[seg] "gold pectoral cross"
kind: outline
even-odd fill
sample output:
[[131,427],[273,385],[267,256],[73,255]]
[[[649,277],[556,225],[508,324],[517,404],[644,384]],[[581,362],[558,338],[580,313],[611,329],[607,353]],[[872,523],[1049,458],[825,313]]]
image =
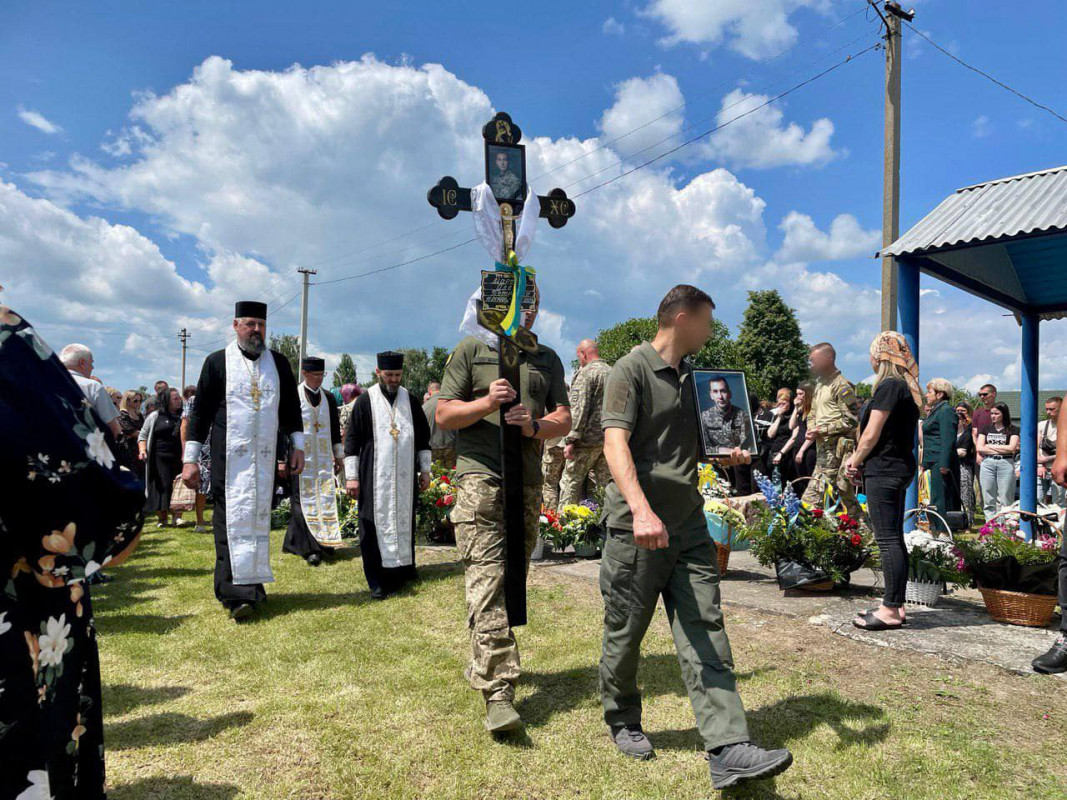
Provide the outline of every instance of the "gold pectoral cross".
[[250,390],[250,394],[253,402],[253,406],[256,411],[260,410],[260,403],[262,392],[257,383],[252,383]]
[[318,421],[319,420],[315,420],[313,423],[313,429],[315,433],[318,433],[322,426]]
[[394,441],[397,440],[400,432],[394,421],[393,423],[392,421],[391,426],[389,433],[393,437]]

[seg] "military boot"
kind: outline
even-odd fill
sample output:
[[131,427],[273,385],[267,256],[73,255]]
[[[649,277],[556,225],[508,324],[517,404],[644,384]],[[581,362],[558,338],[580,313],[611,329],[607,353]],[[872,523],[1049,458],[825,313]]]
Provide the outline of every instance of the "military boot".
[[492,733],[502,733],[521,729],[523,725],[521,718],[510,700],[489,700],[486,704],[486,713],[485,728]]

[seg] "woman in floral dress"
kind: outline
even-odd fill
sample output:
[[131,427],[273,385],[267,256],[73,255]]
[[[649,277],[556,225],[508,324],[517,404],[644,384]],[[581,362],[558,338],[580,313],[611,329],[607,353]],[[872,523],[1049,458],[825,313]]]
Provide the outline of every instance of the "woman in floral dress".
[[0,797],[20,800],[104,798],[103,722],[99,665],[88,578],[101,568],[120,564],[138,544],[144,487],[132,472],[120,469],[110,437],[61,363],[30,325],[0,304],[0,450],[0,582],[0,782]]

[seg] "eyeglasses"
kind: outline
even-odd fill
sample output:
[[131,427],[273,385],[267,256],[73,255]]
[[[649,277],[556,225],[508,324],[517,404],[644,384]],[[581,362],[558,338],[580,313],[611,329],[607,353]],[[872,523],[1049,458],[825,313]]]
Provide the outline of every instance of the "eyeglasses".
[[986,397],[990,396],[990,393],[986,392],[980,392],[978,396],[983,398]]

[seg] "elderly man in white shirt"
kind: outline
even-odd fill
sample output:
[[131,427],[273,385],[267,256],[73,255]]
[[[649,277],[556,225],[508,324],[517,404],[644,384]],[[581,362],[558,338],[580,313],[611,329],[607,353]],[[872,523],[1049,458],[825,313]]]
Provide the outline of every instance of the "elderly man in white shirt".
[[60,361],[67,369],[103,423],[109,428],[113,435],[117,437],[120,432],[117,409],[102,383],[91,377],[94,361],[91,350],[83,344],[73,343],[63,348],[59,356]]

